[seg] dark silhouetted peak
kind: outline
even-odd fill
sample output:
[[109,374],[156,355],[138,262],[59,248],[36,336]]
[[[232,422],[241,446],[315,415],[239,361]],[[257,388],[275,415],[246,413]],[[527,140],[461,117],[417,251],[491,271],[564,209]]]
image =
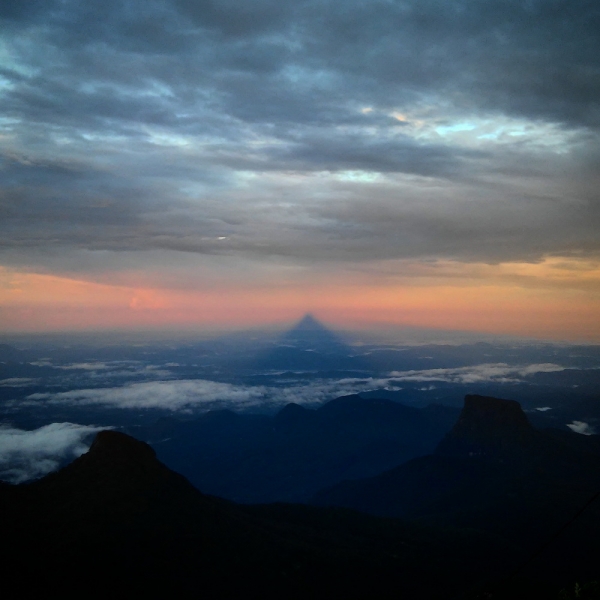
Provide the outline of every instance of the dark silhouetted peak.
[[305,418],[309,414],[314,412],[307,409],[296,403],[287,403],[277,414],[275,418],[277,422],[290,421],[294,421]]
[[535,433],[532,427],[518,402],[514,401],[476,395],[466,395],[464,407],[455,425],[438,446],[435,454],[459,456],[484,456],[504,458],[514,454],[534,443]]
[[121,432],[106,430],[97,434],[88,452],[80,457],[65,469],[83,468],[89,470],[93,469],[108,475],[113,476],[118,473],[123,475],[143,472],[145,474],[166,468],[158,460],[154,451],[149,445]]
[[121,432],[105,430],[98,433],[89,449],[88,454],[95,457],[108,456],[144,461],[152,461],[156,460],[156,455],[153,449],[149,445]]
[[284,432],[294,430],[305,435],[307,427],[318,417],[316,411],[305,408],[295,403],[289,403],[275,415],[274,423],[276,430]]
[[57,474],[64,473],[88,473],[95,471],[100,475],[112,478],[118,477],[133,478],[140,475],[144,477],[153,476],[163,477],[172,472],[157,459],[155,451],[147,444],[121,432],[109,430],[104,430],[97,434],[87,453],[81,456]]
[[409,407],[385,398],[364,398],[358,394],[353,394],[336,398],[322,405],[318,410],[319,414],[339,418],[346,416],[354,418],[360,417],[365,419],[380,418],[383,414],[391,418],[420,414],[420,410],[413,407]]
[[326,412],[338,410],[344,410],[351,407],[361,407],[373,404],[372,403],[372,399],[363,399],[359,394],[349,394],[351,395],[341,396],[331,400],[322,405],[319,409],[319,412]]
[[485,434],[487,428],[491,432],[512,434],[516,431],[525,432],[531,432],[532,428],[519,403],[515,401],[477,395],[466,395],[464,403],[464,407],[454,430],[465,435]]
[[205,422],[210,423],[214,425],[219,425],[235,423],[239,420],[239,415],[231,410],[227,409],[221,409],[219,410],[212,410],[202,415],[201,419]]
[[45,477],[32,485],[40,490],[64,499],[73,506],[78,505],[77,510],[85,511],[94,506],[103,505],[105,511],[129,502],[133,498],[147,497],[149,493],[156,495],[171,494],[173,490],[184,492],[191,490],[198,493],[184,477],[170,470],[158,460],[153,449],[147,444],[120,432],[105,430],[97,434],[88,452],[84,454],[62,469]]

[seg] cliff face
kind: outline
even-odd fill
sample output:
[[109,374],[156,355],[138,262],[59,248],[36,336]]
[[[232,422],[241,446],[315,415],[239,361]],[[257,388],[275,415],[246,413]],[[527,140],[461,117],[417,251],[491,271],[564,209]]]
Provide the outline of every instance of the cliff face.
[[536,433],[521,408],[519,402],[477,395],[466,395],[463,409],[456,424],[437,447],[435,454],[441,456],[453,456],[457,457],[478,456],[493,459],[508,459],[515,458],[532,448],[536,441]]

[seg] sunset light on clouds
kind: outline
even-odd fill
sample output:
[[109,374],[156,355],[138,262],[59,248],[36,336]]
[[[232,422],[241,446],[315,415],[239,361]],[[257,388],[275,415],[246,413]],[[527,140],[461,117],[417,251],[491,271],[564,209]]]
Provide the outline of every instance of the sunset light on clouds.
[[233,329],[293,321],[308,311],[341,328],[404,326],[592,342],[600,342],[600,144],[600,16],[596,4],[585,0],[346,2],[261,0],[257,2],[165,0],[91,3],[51,0],[44,2],[7,2],[0,9],[0,329],[12,332],[114,329]]

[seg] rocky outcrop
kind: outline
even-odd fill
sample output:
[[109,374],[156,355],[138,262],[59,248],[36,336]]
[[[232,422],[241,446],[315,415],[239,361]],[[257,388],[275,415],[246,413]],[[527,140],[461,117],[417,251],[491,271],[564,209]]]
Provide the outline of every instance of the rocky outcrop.
[[455,425],[438,446],[435,453],[440,456],[469,457],[480,456],[478,457],[505,459],[516,458],[535,444],[537,439],[536,432],[530,424],[519,403],[515,401],[476,395],[466,395],[464,407]]

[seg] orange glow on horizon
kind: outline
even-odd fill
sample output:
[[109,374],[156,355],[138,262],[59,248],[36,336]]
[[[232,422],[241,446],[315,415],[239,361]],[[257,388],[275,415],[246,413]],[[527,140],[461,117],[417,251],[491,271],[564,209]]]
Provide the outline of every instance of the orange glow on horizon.
[[441,263],[405,269],[403,279],[372,282],[355,276],[352,284],[340,276],[321,281],[289,283],[282,287],[262,285],[184,290],[104,284],[49,275],[0,270],[0,327],[5,331],[97,330],[101,329],[240,328],[294,320],[309,310],[325,321],[342,328],[365,327],[382,324],[527,336],[548,339],[600,342],[600,270],[597,265],[562,259],[550,259],[540,264],[468,265]]

